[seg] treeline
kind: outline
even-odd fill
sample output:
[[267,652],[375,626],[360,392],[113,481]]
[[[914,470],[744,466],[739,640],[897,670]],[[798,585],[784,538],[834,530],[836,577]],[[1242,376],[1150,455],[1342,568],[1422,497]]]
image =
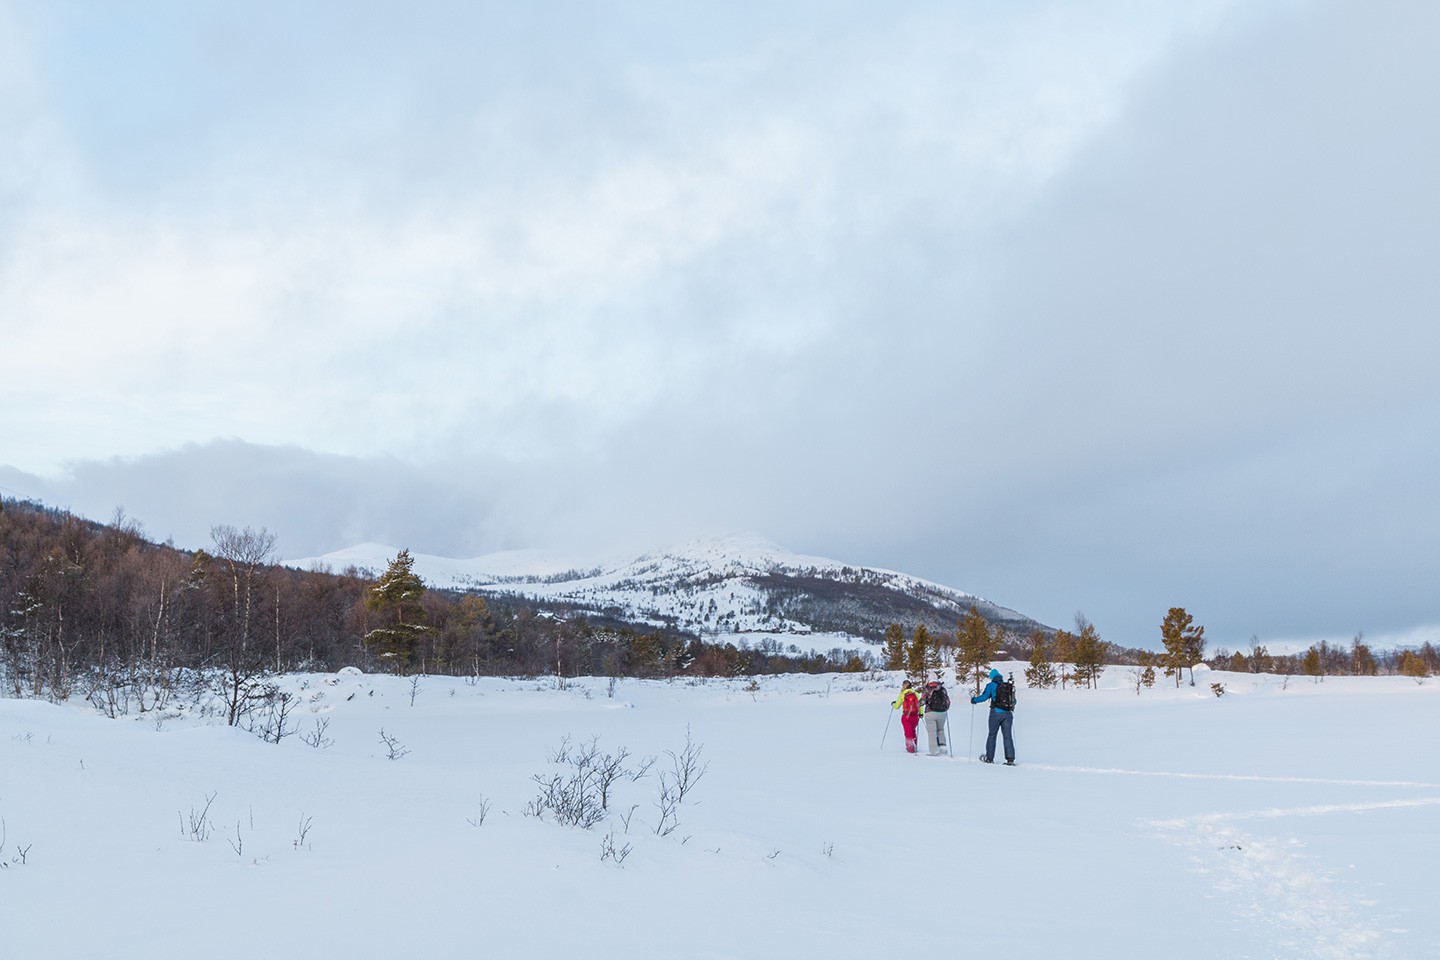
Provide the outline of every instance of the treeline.
[[1266,673],[1317,677],[1346,675],[1367,676],[1396,674],[1420,678],[1427,677],[1440,673],[1440,652],[1428,641],[1416,650],[1375,651],[1364,642],[1363,635],[1358,635],[1348,647],[1323,642],[1313,645],[1303,652],[1292,654],[1270,654],[1263,645],[1254,642],[1248,652],[1218,650],[1212,660],[1213,667],[1236,672]]
[[1028,659],[1030,665],[1024,672],[1028,687],[1076,686],[1096,687],[1107,663],[1122,662],[1134,663],[1149,654],[1103,642],[1095,626],[1081,614],[1075,615],[1076,631],[1032,629],[1022,636],[1013,635],[1002,625],[989,624],[974,604],[960,618],[953,633],[934,633],[923,622],[908,632],[898,623],[891,623],[884,634],[883,656],[887,669],[905,671],[916,677],[939,674],[947,665],[953,666],[956,683],[971,685],[978,695],[992,663],[998,660]]
[[1131,665],[1128,677],[1138,689],[1153,686],[1162,675],[1179,685],[1187,677],[1194,684],[1194,667],[1204,661],[1219,670],[1304,676],[1397,674],[1421,678],[1440,673],[1440,654],[1429,641],[1416,650],[1375,651],[1358,634],[1348,648],[1321,642],[1298,654],[1273,655],[1255,640],[1248,653],[1217,648],[1207,659],[1205,629],[1182,607],[1169,608],[1160,626],[1160,651],[1136,649],[1105,642],[1083,613],[1076,613],[1074,631],[1033,629],[1018,638],[999,626],[988,625],[975,606],[960,619],[953,633],[936,633],[923,623],[908,631],[898,623],[891,623],[885,633],[882,657],[887,669],[906,671],[914,677],[938,675],[947,665],[954,665],[956,682],[973,684],[977,694],[992,662],[999,660],[1028,660],[1023,679],[1030,688],[1096,687],[1107,665]]
[[[274,534],[219,525],[212,530],[212,548],[190,552],[147,540],[139,526],[120,515],[104,525],[31,502],[0,499],[0,680],[6,695],[63,699],[80,694],[111,714],[163,704],[184,683],[204,682],[221,699],[231,724],[269,690],[264,677],[286,671],[330,671],[353,665],[369,672],[489,675],[633,676],[725,675],[865,669],[871,664],[819,654],[799,655],[713,642],[679,631],[644,627],[520,601],[423,588],[406,598],[402,613],[376,600],[380,579],[361,569],[298,571],[274,565]],[[394,626],[408,621],[419,628],[396,648]]]

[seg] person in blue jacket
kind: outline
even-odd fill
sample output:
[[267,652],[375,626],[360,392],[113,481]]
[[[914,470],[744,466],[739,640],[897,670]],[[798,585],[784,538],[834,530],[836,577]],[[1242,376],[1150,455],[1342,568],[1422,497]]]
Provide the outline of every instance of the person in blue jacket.
[[985,754],[978,758],[985,763],[993,763],[996,745],[997,732],[1003,732],[1004,749],[1007,765],[1015,765],[1015,752],[1012,735],[1013,713],[1013,698],[1008,709],[1001,708],[997,702],[996,695],[1003,678],[998,669],[991,669],[989,676],[989,682],[980,695],[971,698],[971,703],[976,704],[989,700],[991,704]]

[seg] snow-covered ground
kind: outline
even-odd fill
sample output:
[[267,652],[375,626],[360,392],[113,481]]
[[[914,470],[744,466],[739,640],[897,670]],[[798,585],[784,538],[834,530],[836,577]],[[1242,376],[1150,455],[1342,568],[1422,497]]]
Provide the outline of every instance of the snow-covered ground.
[[[1429,958],[1440,956],[1440,737],[1440,682],[1389,678],[1305,679],[1198,673],[1198,686],[1128,689],[1126,668],[1110,667],[1100,691],[1019,691],[1017,768],[977,764],[985,718],[958,698],[950,720],[958,758],[907,756],[889,706],[896,678],[847,675],[714,681],[544,680],[401,678],[357,674],[290,676],[284,685],[302,698],[301,734],[328,720],[320,747],[293,736],[276,745],[197,716],[102,719],[83,706],[0,699],[0,954],[6,957],[426,957],[561,956],[685,958],[874,957],[906,952],[1010,957]],[[594,740],[599,751],[658,758],[644,778],[616,782],[608,818],[587,831],[524,815],[540,790],[533,778],[574,769],[550,762],[568,738],[570,752]],[[685,749],[687,731],[707,768],[660,836],[659,781]],[[390,760],[380,731],[409,753]]]

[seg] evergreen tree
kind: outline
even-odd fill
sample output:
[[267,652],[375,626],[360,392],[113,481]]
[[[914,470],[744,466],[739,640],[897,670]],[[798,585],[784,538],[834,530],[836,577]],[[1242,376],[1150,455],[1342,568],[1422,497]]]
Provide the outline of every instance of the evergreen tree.
[[905,668],[907,652],[906,641],[903,629],[898,623],[891,623],[886,629],[883,649],[887,670],[901,670]]
[[1319,649],[1312,645],[1305,654],[1302,668],[1305,675],[1319,678],[1323,676],[1324,662]]
[[1077,683],[1082,683],[1091,688],[1095,687],[1104,669],[1104,661],[1106,646],[1100,638],[1096,629],[1082,614],[1077,613],[1075,620],[1078,630],[1074,646],[1073,661],[1075,665],[1074,676]]
[[365,638],[366,646],[377,655],[395,665],[397,673],[409,666],[420,640],[431,629],[423,623],[425,616],[422,601],[426,588],[421,578],[413,572],[413,561],[407,549],[402,549],[390,563],[387,570],[372,588],[366,599],[366,605],[381,615],[382,625],[368,632]]
[[1139,665],[1142,669],[1140,679],[1141,684],[1147,689],[1153,687],[1157,678],[1154,667],[1155,655],[1149,651],[1141,651],[1139,655]]
[[1202,659],[1204,644],[1204,627],[1193,625],[1193,617],[1180,607],[1174,607],[1169,610],[1161,625],[1162,639],[1166,651],[1163,662],[1166,675],[1175,677],[1177,688],[1180,684],[1183,668],[1191,667],[1191,682],[1193,686],[1193,665]]
[[942,636],[928,636],[925,660],[925,665],[928,677],[938,677],[944,665],[945,657],[944,642]]
[[1247,659],[1250,669],[1254,673],[1268,673],[1273,667],[1273,660],[1266,647],[1260,644],[1257,636],[1252,635],[1251,642],[1251,652]]
[[1062,691],[1074,676],[1069,666],[1074,655],[1075,637],[1067,631],[1057,628],[1051,647],[1052,659],[1056,666]]
[[995,640],[976,605],[972,604],[971,608],[963,616],[957,628],[956,680],[958,685],[973,682],[976,696],[979,693],[996,650]]
[[1402,655],[1400,665],[1401,674],[1405,676],[1420,679],[1430,676],[1431,671],[1423,656],[1411,651],[1405,651]]
[[1026,682],[1028,687],[1044,689],[1053,688],[1057,681],[1055,668],[1049,659],[1047,639],[1043,631],[1037,629],[1030,634],[1029,639],[1030,652],[1029,665],[1025,671]]
[[927,628],[922,624],[916,627],[913,636],[908,652],[907,663],[907,668],[912,676],[919,683],[925,675],[927,657],[931,643],[931,637]]

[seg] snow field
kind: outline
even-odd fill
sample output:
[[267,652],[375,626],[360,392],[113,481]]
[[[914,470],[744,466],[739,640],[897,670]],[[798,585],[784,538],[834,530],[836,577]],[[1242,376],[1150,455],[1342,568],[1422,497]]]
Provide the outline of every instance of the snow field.
[[[1126,690],[1124,668],[1110,667],[1099,691],[1022,691],[1015,729],[1020,767],[979,765],[986,716],[955,692],[950,727],[958,758],[909,757],[889,706],[899,676],[793,676],[723,681],[640,681],[585,678],[576,681],[422,678],[412,706],[410,679],[343,673],[289,677],[301,734],[328,719],[323,750],[292,736],[277,746],[195,716],[105,720],[84,707],[0,699],[0,810],[7,836],[0,879],[0,939],[8,956],[285,955],[466,957],[538,949],[601,957],[862,957],[939,937],[947,950],[1043,957],[1431,957],[1440,955],[1440,921],[1433,908],[1440,849],[1440,749],[1434,741],[1440,683],[1391,678],[1290,679],[1197,673],[1197,687]],[[618,782],[608,821],[583,831],[523,815],[539,791],[531,776],[564,771],[547,761],[565,739],[657,759],[648,777]],[[687,728],[707,767],[667,835],[657,835],[657,776],[685,746]],[[187,828],[212,795],[203,843]],[[622,863],[600,857],[605,836],[628,853]],[[389,761],[381,728],[410,753]],[[1216,699],[1210,681],[1223,680],[1232,692]]]

